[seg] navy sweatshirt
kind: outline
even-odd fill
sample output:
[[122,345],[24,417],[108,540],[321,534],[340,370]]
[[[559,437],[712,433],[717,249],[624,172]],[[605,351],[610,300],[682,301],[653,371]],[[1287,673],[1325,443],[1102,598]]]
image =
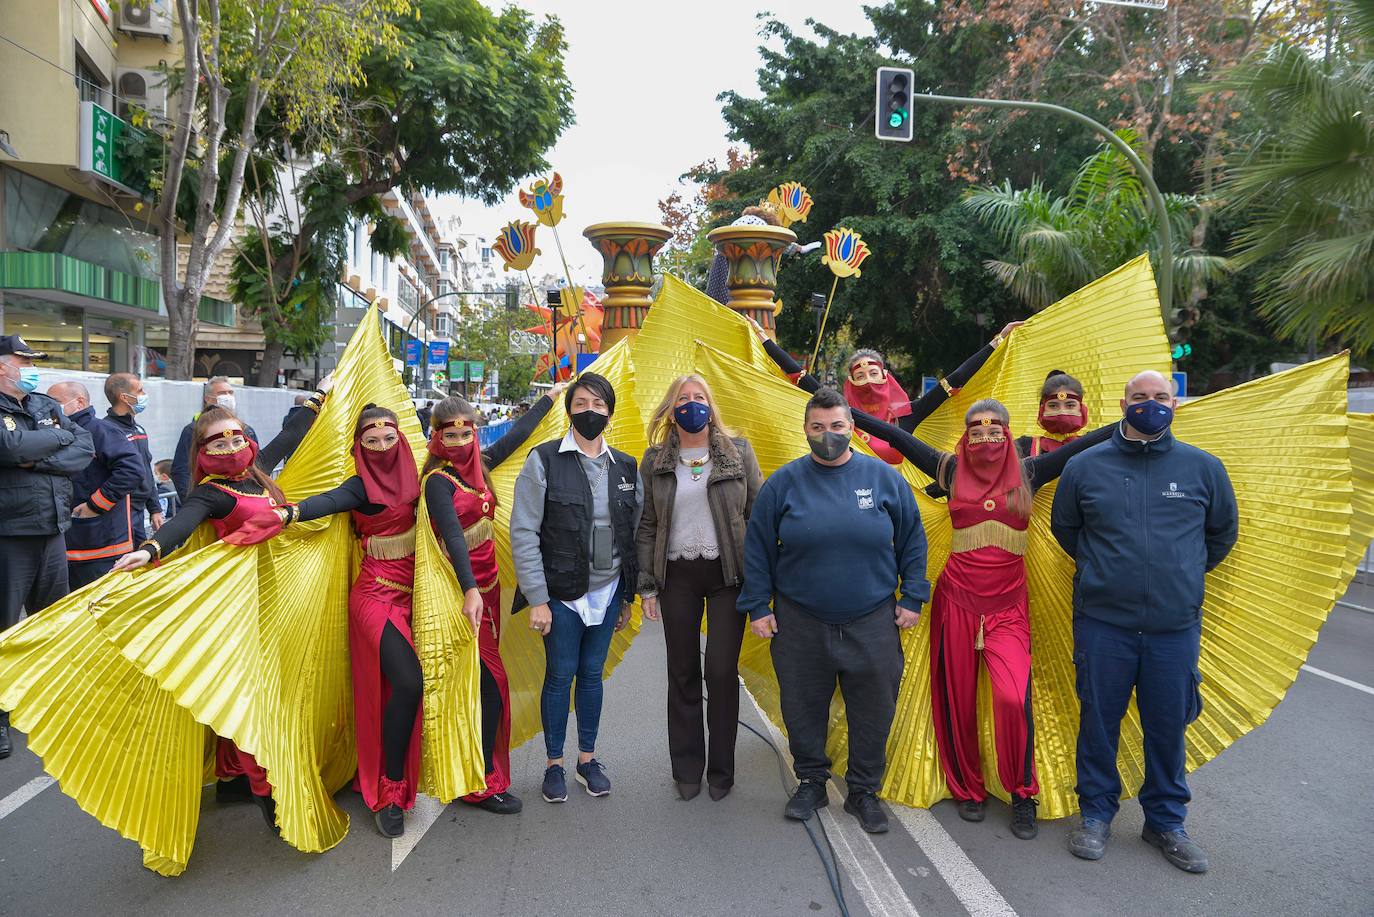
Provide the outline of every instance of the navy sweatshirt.
[[1055,493],[1051,516],[1052,533],[1075,563],[1073,613],[1142,633],[1170,632],[1199,626],[1207,572],[1222,562],[1237,541],[1239,511],[1224,463],[1207,452],[1174,439],[1169,431],[1151,443],[1126,438],[1118,427],[1110,440],[1070,458]]
[[824,622],[841,624],[875,611],[901,590],[899,604],[918,613],[931,592],[926,577],[926,541],[914,495],[905,480],[884,462],[855,452],[843,466],[824,466],[807,454],[777,469],[759,491],[747,528],[744,557],[744,583],[736,606],[755,620],[768,615],[776,592]]

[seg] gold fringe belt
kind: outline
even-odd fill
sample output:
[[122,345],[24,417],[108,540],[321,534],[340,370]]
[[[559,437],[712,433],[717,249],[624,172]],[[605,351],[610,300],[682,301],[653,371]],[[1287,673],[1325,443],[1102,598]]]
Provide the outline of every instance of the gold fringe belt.
[[997,520],[986,520],[969,527],[953,529],[951,537],[951,553],[960,553],[987,547],[998,547],[1010,553],[1023,556],[1027,551],[1028,531],[1015,529]]
[[494,526],[491,519],[485,516],[464,531],[464,538],[469,551],[474,550],[485,542],[494,538]]
[[413,593],[412,587],[405,585],[383,577],[374,577],[375,583],[409,594]]
[[416,541],[415,527],[413,526],[405,532],[393,535],[370,535],[366,541],[365,550],[368,556],[378,559],[402,559],[415,555]]

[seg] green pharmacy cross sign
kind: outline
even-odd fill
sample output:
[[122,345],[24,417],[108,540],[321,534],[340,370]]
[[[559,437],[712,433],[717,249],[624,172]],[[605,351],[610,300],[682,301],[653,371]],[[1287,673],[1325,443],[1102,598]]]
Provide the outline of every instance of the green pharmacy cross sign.
[[82,101],[80,113],[80,158],[79,167],[84,171],[89,172],[124,192],[142,196],[128,185],[119,153],[122,138],[127,132],[131,133],[135,131],[133,127],[92,101]]

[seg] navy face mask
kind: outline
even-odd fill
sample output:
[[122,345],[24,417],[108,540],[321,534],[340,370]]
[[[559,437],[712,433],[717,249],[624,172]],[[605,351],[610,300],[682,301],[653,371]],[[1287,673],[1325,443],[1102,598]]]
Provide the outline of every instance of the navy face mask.
[[1128,424],[1136,430],[1148,436],[1153,436],[1160,433],[1169,427],[1172,421],[1174,413],[1172,406],[1153,400],[1129,405],[1125,411],[1125,418]]
[[677,407],[674,411],[674,417],[677,424],[685,431],[689,433],[698,433],[707,426],[711,417],[711,410],[709,406],[701,402],[691,401]]

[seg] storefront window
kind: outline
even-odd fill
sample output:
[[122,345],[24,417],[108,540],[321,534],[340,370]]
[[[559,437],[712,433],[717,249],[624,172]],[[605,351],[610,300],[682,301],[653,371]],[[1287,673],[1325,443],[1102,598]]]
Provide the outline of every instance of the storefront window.
[[124,214],[12,169],[5,169],[4,219],[8,246],[18,250],[59,253],[136,276],[152,279],[159,277],[157,235],[142,229]]
[[82,309],[60,306],[23,295],[7,294],[5,298],[5,334],[19,334],[31,346],[49,355],[42,365],[46,368],[77,370],[83,369],[83,340]]

